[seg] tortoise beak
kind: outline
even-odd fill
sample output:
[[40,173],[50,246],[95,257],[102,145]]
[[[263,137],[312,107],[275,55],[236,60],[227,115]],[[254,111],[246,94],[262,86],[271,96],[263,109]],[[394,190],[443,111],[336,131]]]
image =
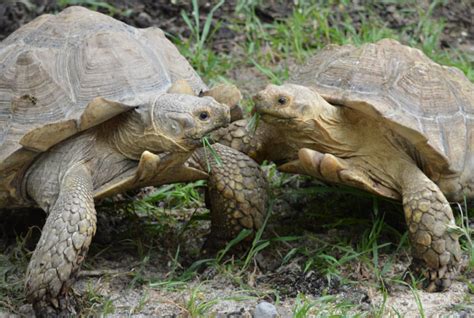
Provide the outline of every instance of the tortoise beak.
[[270,103],[266,102],[265,97],[263,92],[260,92],[255,95],[254,95],[252,99],[253,99],[255,105],[252,111],[253,113],[257,112],[258,113],[263,113],[271,107]]

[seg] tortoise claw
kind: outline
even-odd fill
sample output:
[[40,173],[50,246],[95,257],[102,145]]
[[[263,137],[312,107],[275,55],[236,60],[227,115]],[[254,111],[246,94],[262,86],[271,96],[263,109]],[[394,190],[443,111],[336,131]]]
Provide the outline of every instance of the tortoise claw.
[[365,172],[353,164],[350,160],[337,157],[328,153],[324,154],[307,148],[301,148],[298,153],[299,159],[285,164],[279,167],[280,171],[291,173],[303,173],[317,178],[323,181],[355,187],[363,189],[369,192],[390,198],[396,199],[400,199],[400,195],[394,190],[385,186],[374,180]]
[[73,317],[77,315],[76,309],[77,305],[76,301],[67,295],[63,295],[57,299],[50,299],[49,302],[44,300],[34,303],[33,306],[35,313],[36,317],[41,318],[50,318],[48,317],[60,318]]
[[432,269],[426,269],[426,267],[421,260],[413,260],[413,262],[405,272],[403,276],[404,280],[408,282],[410,277],[409,273],[411,273],[416,277],[423,278],[423,282],[421,287],[427,292],[441,292],[447,290],[451,286],[454,275],[454,271],[449,269],[446,265],[436,270]]

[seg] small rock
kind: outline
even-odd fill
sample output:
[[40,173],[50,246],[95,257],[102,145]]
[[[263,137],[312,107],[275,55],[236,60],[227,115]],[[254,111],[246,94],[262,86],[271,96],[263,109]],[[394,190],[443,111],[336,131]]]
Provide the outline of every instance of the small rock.
[[138,26],[142,28],[150,27],[152,25],[153,21],[151,17],[148,13],[144,12],[140,12],[136,20]]
[[274,318],[278,317],[278,313],[276,307],[272,304],[265,301],[261,302],[256,306],[254,314],[254,318]]

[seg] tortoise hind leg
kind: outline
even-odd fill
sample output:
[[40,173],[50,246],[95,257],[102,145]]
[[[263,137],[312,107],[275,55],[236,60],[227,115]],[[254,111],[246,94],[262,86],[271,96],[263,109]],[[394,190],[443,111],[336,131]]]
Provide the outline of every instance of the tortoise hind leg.
[[27,300],[32,303],[38,317],[70,316],[75,311],[68,298],[67,292],[86,254],[96,229],[96,217],[92,192],[92,181],[88,170],[82,166],[75,166],[66,173],[61,182],[59,195],[54,205],[50,210],[39,241],[33,254],[27,270],[26,287]]
[[412,167],[405,170],[402,174],[402,192],[405,217],[408,226],[410,239],[413,249],[413,261],[411,267],[415,272],[423,273],[428,280],[426,291],[441,291],[446,289],[451,285],[451,281],[458,268],[461,256],[461,252],[457,234],[448,230],[455,225],[453,214],[448,202],[439,188],[416,167]]
[[263,223],[265,217],[268,198],[268,187],[266,179],[258,164],[244,154],[232,148],[219,144],[212,145],[221,161],[220,165],[216,160],[205,148],[198,149],[193,156],[203,170],[210,168],[208,183],[208,196],[211,214],[211,233],[204,248],[214,251],[225,246],[227,242],[234,238],[243,229],[258,230]]

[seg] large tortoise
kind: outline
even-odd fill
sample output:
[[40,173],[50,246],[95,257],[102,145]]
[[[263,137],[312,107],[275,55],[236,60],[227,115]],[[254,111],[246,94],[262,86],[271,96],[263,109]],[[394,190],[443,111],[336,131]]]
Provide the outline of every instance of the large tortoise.
[[[0,208],[10,208],[38,206],[49,214],[41,236],[28,267],[26,285],[27,296],[39,316],[66,315],[74,310],[68,301],[67,292],[87,251],[96,228],[94,199],[143,186],[202,179],[210,179],[212,231],[218,239],[226,238],[244,227],[256,228],[261,224],[265,202],[265,180],[257,164],[236,150],[220,145],[214,147],[223,162],[220,166],[202,150],[192,151],[201,145],[201,138],[214,129],[228,124],[230,119],[229,105],[218,103],[213,97],[196,95],[211,95],[223,102],[235,103],[235,91],[229,85],[209,90],[192,68],[158,28],[137,29],[104,15],[79,7],[71,7],[56,16],[43,15],[15,32],[0,44]],[[213,166],[210,174],[207,170],[208,164]]]
[[386,39],[373,44],[365,44],[358,48],[351,45],[330,46],[317,54],[296,71],[288,83],[281,86],[269,85],[254,97],[256,111],[261,115],[262,121],[252,136],[246,121],[237,121],[227,128],[218,129],[213,135],[223,143],[245,152],[258,161],[271,160],[281,164],[280,171],[309,174],[325,181],[353,186],[394,199],[402,199],[413,250],[413,269],[420,270],[428,277],[427,291],[447,289],[460,261],[461,254],[452,211],[447,199],[462,202],[464,197],[474,198],[474,86],[459,69],[436,64],[419,50],[402,45],[394,40]]

